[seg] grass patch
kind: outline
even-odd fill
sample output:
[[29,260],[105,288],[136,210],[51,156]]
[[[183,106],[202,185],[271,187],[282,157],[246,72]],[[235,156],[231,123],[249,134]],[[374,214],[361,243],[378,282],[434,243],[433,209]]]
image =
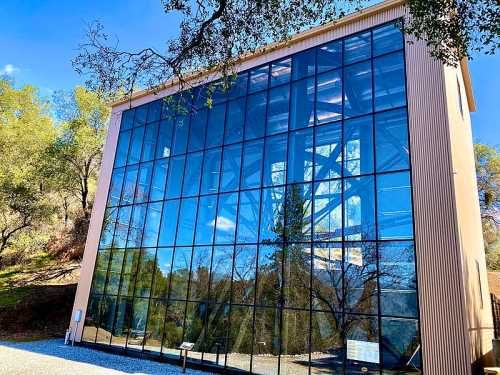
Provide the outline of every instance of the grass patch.
[[0,290],[0,308],[3,308],[16,305],[20,303],[28,296],[29,296],[33,288],[30,286],[25,286],[27,287],[22,287],[7,289]]

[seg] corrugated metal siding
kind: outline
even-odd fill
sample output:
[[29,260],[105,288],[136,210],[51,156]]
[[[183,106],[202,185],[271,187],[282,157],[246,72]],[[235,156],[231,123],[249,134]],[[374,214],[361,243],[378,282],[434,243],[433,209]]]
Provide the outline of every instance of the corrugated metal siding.
[[450,147],[450,143],[443,68],[442,64],[431,59],[424,43],[417,42],[407,47],[407,63],[410,133],[415,219],[415,237],[416,243],[422,343],[425,374],[439,375],[450,374],[469,375],[471,370],[462,273],[461,256],[458,235]]

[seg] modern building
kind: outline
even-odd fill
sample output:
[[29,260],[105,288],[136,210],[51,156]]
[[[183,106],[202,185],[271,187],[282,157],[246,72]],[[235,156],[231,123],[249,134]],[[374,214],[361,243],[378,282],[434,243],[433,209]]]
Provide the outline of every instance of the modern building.
[[[81,323],[71,322],[77,341],[95,348],[179,363],[179,345],[186,341],[195,345],[188,353],[188,364],[222,372],[250,372],[258,374],[470,374],[491,359],[493,327],[485,266],[469,113],[476,109],[466,62],[452,68],[432,59],[424,42],[407,43],[397,24],[405,15],[404,1],[386,1],[333,23],[294,36],[287,46],[274,46],[238,60],[238,76],[228,91],[221,89],[214,72],[193,76],[191,90],[179,91],[178,81],[167,82],[158,94],[142,92],[114,105],[73,313],[84,312]],[[214,84],[213,105],[207,108],[204,92]]]

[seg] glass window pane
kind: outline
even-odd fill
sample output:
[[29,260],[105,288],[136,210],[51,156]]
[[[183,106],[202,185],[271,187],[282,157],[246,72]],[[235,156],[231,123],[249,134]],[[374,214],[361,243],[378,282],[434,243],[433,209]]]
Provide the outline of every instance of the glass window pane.
[[144,234],[143,239],[142,246],[147,247],[153,247],[157,245],[161,216],[163,202],[158,202],[156,203],[149,204],[147,212],[145,225],[144,228]]
[[215,243],[220,244],[230,244],[235,242],[236,217],[238,202],[238,193],[229,193],[219,195],[218,211],[216,221]]
[[95,269],[92,284],[92,293],[96,294],[100,294],[104,293],[104,291],[109,263],[111,251],[110,250],[98,251],[96,262],[95,265]]
[[391,111],[375,115],[375,134],[376,156],[376,164],[377,172],[405,169],[409,168],[409,155],[408,134],[406,109]]
[[98,323],[99,325],[99,315],[101,307],[101,295],[90,295],[89,298],[86,311],[83,331],[82,336],[82,341],[87,342],[94,343],[96,338]]
[[231,279],[233,263],[233,246],[214,246],[211,270],[211,274],[210,299],[216,302],[220,303],[224,302],[229,303],[230,299]]
[[218,146],[222,145],[224,130],[225,120],[226,104],[220,104],[212,107],[208,112],[208,119],[207,132],[209,135],[206,140],[206,148]]
[[377,297],[378,297],[377,278],[377,251],[375,243],[369,243],[357,242],[355,243],[346,243],[344,253],[344,278],[345,300],[345,307],[346,311],[370,314],[377,314],[378,310],[378,306]]
[[256,308],[255,315],[255,333],[253,353],[252,373],[261,375],[272,375],[278,373],[278,362],[280,346],[280,313],[279,309],[269,308]]
[[168,357],[178,359],[180,352],[178,348],[182,342],[184,315],[186,303],[184,302],[170,302],[167,307],[165,322],[165,334],[162,347],[162,353]]
[[125,166],[126,164],[129,147],[132,131],[127,131],[119,134],[119,136],[116,151],[115,161],[114,166],[115,168]]
[[252,142],[245,143],[244,147],[243,156],[243,163],[241,181],[241,189],[244,189],[260,187],[261,183],[262,169],[262,163],[264,147],[264,140],[260,139]]
[[153,162],[149,162],[140,165],[140,167],[137,180],[137,184],[135,194],[135,203],[140,203],[148,201],[150,187],[153,169]]
[[180,197],[181,193],[181,189],[184,172],[185,156],[178,156],[170,159],[170,164],[168,174],[167,184],[166,189],[166,199],[176,198]]
[[119,208],[116,224],[113,242],[113,247],[118,248],[125,248],[128,234],[129,225],[131,217],[132,210],[132,206],[127,206]]
[[263,186],[269,186],[285,184],[286,180],[287,160],[287,135],[280,135],[272,137],[266,139],[265,150],[265,157],[263,171]]
[[158,248],[157,252],[156,261],[156,265],[155,269],[151,296],[159,298],[166,299],[167,295],[172,264],[173,248],[168,248]]
[[284,85],[270,90],[269,95],[267,122],[267,133],[268,135],[287,131],[288,127],[289,109],[290,85]]
[[311,353],[315,353],[311,357],[311,374],[318,375],[326,373],[337,374],[344,374],[344,363],[345,349],[342,328],[342,320],[340,314],[333,314],[329,312],[313,312],[311,318]]
[[250,73],[249,91],[250,93],[266,89],[268,85],[269,65],[265,65],[251,70]]
[[250,367],[252,348],[252,335],[253,313],[253,308],[249,307],[236,306],[232,306],[231,310],[228,346],[227,363],[228,368],[238,369],[240,370],[249,371]]
[[257,245],[237,245],[235,248],[234,260],[233,279],[232,287],[233,291],[233,298],[232,303],[252,305],[254,300],[257,253]]
[[374,180],[371,175],[366,177],[352,178],[345,180],[344,185],[344,235],[346,240],[362,241],[375,239],[375,218],[374,195]]
[[315,167],[315,179],[318,180],[337,178],[341,177],[342,173],[342,127],[341,123],[334,123],[332,124],[323,126],[316,128],[315,137],[315,146],[316,146],[314,159]]
[[107,208],[105,211],[103,221],[100,240],[99,245],[99,249],[108,248],[112,246],[113,237],[115,229],[116,219],[117,221],[118,208]]
[[160,231],[158,246],[173,246],[175,238],[176,233],[178,212],[179,212],[180,200],[169,200],[164,203]]
[[294,80],[309,76],[314,75],[315,71],[316,51],[314,48],[299,53],[292,56],[292,79]]
[[312,191],[312,184],[295,184],[293,185],[288,185],[286,195],[286,210],[285,237],[288,242],[307,242],[311,241]]
[[217,195],[210,195],[206,196],[200,197],[196,230],[195,240],[195,244],[204,245],[209,245],[213,243],[214,230],[215,224],[216,213],[217,205]]
[[178,229],[176,239],[176,245],[193,245],[194,236],[195,222],[197,211],[198,198],[188,198],[186,199],[182,199],[180,209]]
[[166,308],[166,302],[159,300],[151,300],[148,313],[147,327],[147,331],[145,337],[145,341],[144,350],[149,351],[157,352],[157,353],[161,351],[161,346],[163,335],[164,320],[165,316]]
[[315,85],[314,78],[310,78],[295,82],[292,85],[292,92],[290,114],[290,129],[298,129],[314,125],[314,112],[315,90]]
[[289,137],[288,166],[288,183],[311,181],[313,173],[313,129],[306,129],[290,133]]
[[203,109],[194,112],[191,116],[190,130],[189,139],[188,151],[198,151],[204,149],[205,139],[205,135],[207,124],[207,109]]
[[341,119],[342,115],[342,74],[341,70],[335,70],[319,75],[317,78],[317,88],[316,111],[316,120],[318,125],[327,123]]
[[341,240],[342,234],[342,183],[339,179],[332,181],[326,181],[314,184],[314,239],[318,241],[330,241]]
[[377,177],[377,197],[378,229],[379,239],[409,239],[413,237],[412,203],[411,192],[411,185],[409,172],[401,172],[379,175]]
[[134,124],[135,127],[137,127],[145,124],[146,122],[148,109],[148,105],[146,104],[140,106],[135,109]]
[[208,309],[206,331],[204,342],[204,361],[208,362],[213,365],[224,366],[226,355],[226,340],[229,324],[229,305],[211,304]]
[[129,204],[133,203],[134,194],[135,194],[136,183],[138,172],[138,165],[127,167],[125,174],[124,183],[122,191],[122,195],[121,204]]
[[375,111],[380,111],[403,106],[406,104],[406,97],[405,76],[403,52],[395,52],[397,53],[374,59],[373,66],[374,71],[375,107]]
[[123,296],[132,296],[134,291],[135,284],[140,255],[140,249],[126,249],[125,252],[125,256],[122,273],[119,295]]
[[132,132],[130,149],[128,155],[127,164],[135,164],[140,162],[143,139],[144,135],[145,127],[140,127],[139,128],[135,128]]
[[373,29],[373,55],[376,56],[394,51],[403,48],[403,34],[396,22]]
[[236,78],[231,80],[231,82],[228,94],[228,98],[231,99],[243,96],[246,94],[247,88],[248,75],[245,71],[245,73],[239,73]]
[[341,243],[318,243],[313,246],[313,260],[312,265],[313,269],[312,284],[312,308],[315,310],[322,310],[328,313],[339,312],[342,308],[343,299],[342,272],[342,254],[343,252]]
[[251,139],[263,137],[265,132],[266,111],[267,107],[267,92],[261,92],[256,94],[248,96],[246,106],[246,113],[245,138],[246,140]]
[[156,151],[156,158],[170,157],[171,153],[171,147],[173,128],[173,120],[164,120],[160,122]]
[[[113,334],[113,339],[111,342],[112,345],[120,345],[120,342],[115,342],[116,331],[123,331],[123,341],[121,342],[121,346],[125,346],[125,342],[128,329],[128,318],[123,320],[122,305],[120,298],[117,305],[117,298],[106,296],[102,298],[101,307],[101,313],[96,341],[98,343],[109,345],[111,338],[111,334]],[[116,311],[117,318],[115,322],[115,312]],[[113,322],[115,328],[113,329]]]
[[127,240],[127,247],[131,248],[136,247],[140,247],[141,245],[144,229],[145,218],[147,207],[146,203],[139,205],[134,205],[132,212]]
[[209,194],[218,192],[219,186],[219,181],[221,162],[221,157],[222,149],[220,148],[205,151],[203,166],[203,172],[201,190],[201,194]]
[[144,142],[142,149],[141,161],[148,161],[153,160],[155,156],[156,142],[158,138],[158,123],[153,123],[147,125],[145,129]]
[[354,117],[372,112],[372,85],[371,62],[364,62],[344,68],[344,117]]
[[207,311],[207,303],[200,303],[188,302],[186,309],[185,330],[183,339],[194,344],[194,346],[191,351],[187,352],[187,358],[191,361],[201,362],[203,349],[204,327]]
[[153,201],[162,200],[164,197],[166,184],[169,159],[162,159],[155,162],[150,191],[150,200]]
[[116,318],[113,314],[112,320],[114,317],[114,327],[112,333],[111,344],[112,346],[125,347],[126,345],[126,340],[129,332],[129,328],[130,320],[132,313],[132,298],[118,298],[116,306]]
[[107,206],[116,206],[119,204],[121,193],[123,182],[125,172],[125,168],[121,168],[113,170],[109,191]]
[[191,276],[189,296],[189,300],[196,301],[208,301],[209,297],[209,284],[210,280],[209,276],[212,256],[212,246],[197,246],[194,247],[191,271]]
[[245,108],[246,98],[241,98],[228,103],[228,111],[226,124],[225,137],[224,143],[229,144],[238,142],[242,141],[243,137],[244,118],[245,114]]
[[162,98],[162,108],[161,119],[173,120],[174,118],[177,105],[176,101],[179,100],[174,96],[170,96]]
[[283,249],[281,245],[260,245],[258,252],[258,270],[256,298],[256,305],[269,306],[274,306],[281,303],[281,287],[283,283],[282,270]]
[[131,129],[133,126],[133,121],[135,110],[134,108],[130,109],[122,112],[120,131]]
[[222,176],[220,190],[222,192],[233,191],[238,190],[240,177],[241,165],[242,148],[242,144],[237,144],[230,146],[224,147],[223,153],[222,172]]
[[418,322],[415,320],[390,318],[381,318],[381,324],[382,356],[382,361],[384,369],[384,373],[398,373],[402,374],[421,373],[422,366],[421,361],[421,348],[419,340],[419,333]]
[[139,263],[138,268],[137,278],[135,290],[135,297],[149,297],[151,291],[151,287],[152,283],[153,273],[155,269],[155,264],[156,248],[149,248],[147,249],[142,249]]
[[355,62],[367,59],[371,57],[371,34],[369,31],[344,39],[344,65],[351,64]]
[[282,241],[283,237],[284,213],[284,203],[285,187],[277,187],[275,188],[268,188],[263,190],[262,195],[261,213],[260,232],[260,242],[275,242]]
[[200,187],[201,171],[203,159],[203,152],[198,152],[196,153],[192,153],[187,155],[186,164],[184,174],[182,196],[191,196],[198,195]]
[[415,264],[415,255],[413,242],[408,241],[394,242],[379,243],[379,259],[380,275],[379,273],[381,314],[385,315],[407,317],[418,317]]
[[171,284],[169,299],[174,299],[187,300],[187,293],[190,270],[191,259],[192,253],[192,247],[176,247],[174,252],[174,256],[172,265]]
[[309,375],[309,334],[310,330],[309,323],[309,311],[284,309],[283,312],[281,355],[280,360],[280,373],[286,374],[305,375]]
[[271,63],[271,87],[279,85],[290,81],[291,69],[291,58],[287,58],[282,60]]
[[251,190],[249,191],[241,191],[240,196],[239,205],[238,222],[237,243],[257,243],[258,241],[259,218],[260,200],[260,190]]
[[283,293],[285,306],[290,307],[304,309],[309,309],[310,301],[310,288],[311,266],[311,253],[310,244],[286,244],[284,250],[285,257],[284,272],[284,288]]
[[324,72],[330,70],[340,67],[342,64],[342,41],[334,41],[318,48],[317,51],[317,69],[318,73]]
[[369,174],[373,173],[374,165],[373,136],[373,120],[372,116],[367,116],[361,118],[345,121],[343,129],[344,155],[344,176],[350,176],[364,174]]
[[[379,374],[379,364],[380,360],[379,353],[379,335],[378,318],[365,316],[346,315],[344,325],[346,328],[346,351],[347,355],[346,362],[346,370],[348,374],[356,374],[360,373],[364,374],[375,375]],[[370,348],[361,351],[357,348],[361,347]]]
[[175,125],[172,146],[172,154],[175,155],[182,154],[186,152],[187,144],[188,140],[189,122],[189,116],[177,116],[175,121]]
[[148,123],[158,121],[160,120],[161,113],[162,107],[162,100],[160,99],[149,103],[148,113],[147,117],[147,121]]
[[226,82],[219,81],[217,82],[209,84],[212,88],[212,92],[213,92],[212,96],[213,102],[217,104],[227,100],[227,94],[228,86]]

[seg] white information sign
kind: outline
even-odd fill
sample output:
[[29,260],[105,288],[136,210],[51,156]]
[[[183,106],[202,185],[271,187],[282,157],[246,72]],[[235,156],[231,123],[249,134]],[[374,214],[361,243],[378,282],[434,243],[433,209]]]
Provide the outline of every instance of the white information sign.
[[379,363],[379,344],[371,342],[363,341],[351,340],[347,340],[347,359],[367,362],[374,363]]

